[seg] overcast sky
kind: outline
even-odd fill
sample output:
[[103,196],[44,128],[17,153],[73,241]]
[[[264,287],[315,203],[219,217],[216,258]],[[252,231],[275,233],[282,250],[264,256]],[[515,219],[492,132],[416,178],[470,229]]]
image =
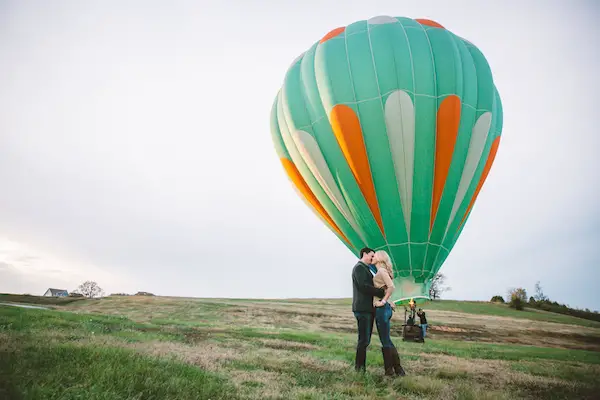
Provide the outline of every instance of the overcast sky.
[[351,297],[351,269],[356,259],[302,202],[288,181],[272,146],[269,123],[272,102],[292,61],[333,28],[378,15],[433,19],[480,48],[490,63],[504,106],[503,138],[494,165],[464,231],[441,271],[448,276],[448,298],[486,300],[519,285],[532,292],[537,279],[552,299],[582,308],[600,309],[600,169],[596,103],[600,87],[600,6],[595,1],[506,1],[490,3],[478,1],[250,1],[10,1],[0,0],[0,292],[41,294],[49,287],[73,290],[85,279],[96,280],[107,293],[147,291],[162,295],[209,297]]

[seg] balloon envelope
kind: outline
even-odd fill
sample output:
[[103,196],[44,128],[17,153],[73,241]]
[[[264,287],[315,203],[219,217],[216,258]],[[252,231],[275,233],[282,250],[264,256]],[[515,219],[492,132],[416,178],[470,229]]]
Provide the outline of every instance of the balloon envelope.
[[271,131],[276,150],[285,170],[301,197],[341,241],[356,255],[363,246],[385,250],[390,254],[394,267],[396,289],[391,300],[398,303],[427,300],[431,280],[441,267],[459,236],[491,167],[498,148],[502,126],[502,105],[488,63],[478,48],[433,21],[381,16],[332,30],[292,63],[273,105],[271,116]]

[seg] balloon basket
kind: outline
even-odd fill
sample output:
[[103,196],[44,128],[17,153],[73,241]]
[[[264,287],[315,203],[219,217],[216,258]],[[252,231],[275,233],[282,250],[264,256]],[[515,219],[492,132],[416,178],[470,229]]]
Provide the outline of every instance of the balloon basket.
[[408,309],[404,306],[404,322],[402,326],[402,340],[406,342],[415,342],[424,343],[424,339],[422,329],[420,325],[415,324],[416,314],[416,305],[419,304],[412,299],[410,301],[410,308]]
[[424,343],[424,340],[421,327],[420,325],[408,325],[404,324],[402,332],[402,340],[405,342],[413,342]]

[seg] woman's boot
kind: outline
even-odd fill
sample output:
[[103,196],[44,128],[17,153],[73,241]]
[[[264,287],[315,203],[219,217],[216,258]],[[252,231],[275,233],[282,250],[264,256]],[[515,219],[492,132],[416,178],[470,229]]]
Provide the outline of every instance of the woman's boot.
[[392,348],[390,348],[382,347],[382,352],[384,363],[384,368],[386,377],[387,376],[394,376],[394,358],[392,352]]
[[396,348],[395,347],[391,348],[390,347],[391,354],[392,364],[396,375],[401,376],[405,376],[406,374],[403,368],[400,363],[400,360],[399,355]]

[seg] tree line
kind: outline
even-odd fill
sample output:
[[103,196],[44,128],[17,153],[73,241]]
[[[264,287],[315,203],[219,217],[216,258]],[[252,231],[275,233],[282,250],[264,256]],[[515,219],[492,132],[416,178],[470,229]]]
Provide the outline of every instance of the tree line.
[[[526,289],[521,287],[517,288],[512,288],[508,290],[508,302],[509,306],[517,310],[523,310],[527,307],[534,308],[546,311],[563,314],[600,322],[600,313],[597,311],[591,311],[589,308],[583,309],[569,307],[568,305],[559,303],[556,301],[552,301],[549,297],[545,295],[539,281],[535,285],[535,294],[528,299]],[[496,302],[505,303],[503,296],[496,295],[492,297],[491,302]]]

